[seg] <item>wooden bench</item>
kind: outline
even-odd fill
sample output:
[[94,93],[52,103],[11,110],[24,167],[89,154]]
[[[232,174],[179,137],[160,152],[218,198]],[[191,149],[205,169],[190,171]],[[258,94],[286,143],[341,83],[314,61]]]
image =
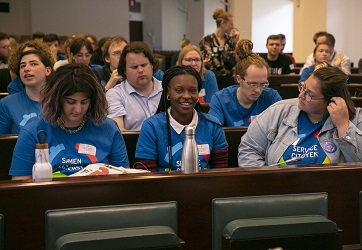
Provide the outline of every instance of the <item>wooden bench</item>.
[[0,181],[0,214],[4,214],[4,237],[5,249],[34,249],[43,250],[45,246],[45,211],[55,209],[100,206],[170,201],[176,201],[178,205],[178,236],[184,240],[188,250],[211,249],[212,235],[212,202],[214,198],[251,196],[281,194],[289,194],[327,192],[329,205],[328,218],[336,223],[342,231],[342,238],[343,244],[355,244],[359,242],[359,193],[362,189],[362,164],[348,164],[344,165],[291,167],[285,168],[253,168],[249,169],[235,168],[206,170],[193,174],[183,174],[178,171],[167,173],[155,173],[86,177],[60,178],[44,183],[35,183],[28,181]]
[[[281,95],[282,99],[296,98],[299,95],[298,84],[292,83],[294,84],[281,84],[279,88],[278,93]],[[350,92],[352,99],[355,103],[355,104],[359,103],[361,103],[357,101],[362,97],[362,84],[357,84],[359,83],[352,84],[352,83],[347,85]],[[355,105],[360,107],[362,107],[359,105]]]

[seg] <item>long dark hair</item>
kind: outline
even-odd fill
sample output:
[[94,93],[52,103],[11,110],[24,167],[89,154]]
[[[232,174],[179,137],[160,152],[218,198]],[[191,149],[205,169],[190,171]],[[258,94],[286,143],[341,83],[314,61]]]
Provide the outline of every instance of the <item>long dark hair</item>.
[[311,73],[317,80],[320,84],[321,93],[322,93],[326,100],[330,100],[333,97],[340,97],[344,99],[346,103],[349,115],[349,120],[353,119],[356,113],[356,109],[349,92],[347,84],[349,84],[349,78],[344,72],[337,68],[331,67],[323,67]]

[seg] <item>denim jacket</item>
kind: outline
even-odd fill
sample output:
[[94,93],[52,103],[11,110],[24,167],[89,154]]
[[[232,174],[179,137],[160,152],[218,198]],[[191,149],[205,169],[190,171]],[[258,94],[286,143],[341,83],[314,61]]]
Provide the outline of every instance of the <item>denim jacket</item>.
[[[283,154],[290,145],[298,139],[298,118],[301,111],[298,107],[298,98],[293,99],[288,99],[277,102],[260,114],[250,125],[246,134],[241,138],[241,142],[239,146],[238,159],[238,167],[267,166],[277,163]],[[332,142],[338,147],[334,153],[325,152],[330,159],[331,163],[354,162],[362,162],[362,108],[356,108],[356,115],[349,123],[349,127],[346,133],[340,138],[338,137],[337,130],[330,117],[327,118],[318,136],[318,139],[322,149],[326,142]]]

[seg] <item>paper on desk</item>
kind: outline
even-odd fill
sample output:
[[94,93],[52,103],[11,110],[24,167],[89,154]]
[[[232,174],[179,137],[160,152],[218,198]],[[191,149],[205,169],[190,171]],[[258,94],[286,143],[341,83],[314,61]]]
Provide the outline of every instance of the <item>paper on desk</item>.
[[69,177],[90,176],[105,175],[120,174],[141,173],[151,172],[146,170],[135,169],[120,167],[116,167],[108,164],[102,163],[96,163],[94,164],[90,164],[82,170],[69,176]]

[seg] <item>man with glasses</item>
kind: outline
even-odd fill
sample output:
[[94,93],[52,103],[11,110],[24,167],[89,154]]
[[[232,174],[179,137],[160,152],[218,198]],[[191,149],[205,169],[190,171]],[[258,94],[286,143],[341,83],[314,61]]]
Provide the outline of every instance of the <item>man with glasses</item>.
[[104,45],[103,55],[103,60],[105,65],[101,68],[97,69],[93,69],[93,71],[97,77],[98,81],[102,84],[106,92],[122,81],[123,77],[118,73],[117,69],[119,64],[119,60],[121,55],[124,48],[128,43],[128,42],[124,37],[120,36],[114,36],[107,41]]
[[235,68],[235,78],[239,85],[230,86],[221,90],[214,94],[211,100],[209,113],[217,118],[223,126],[231,127],[240,126],[248,126],[253,120],[253,119],[267,108],[274,103],[282,99],[276,90],[268,88],[269,84],[267,79],[268,75],[268,65],[262,57],[250,51],[253,45],[251,41],[247,39],[242,39],[237,43],[236,50],[238,62]]
[[5,33],[1,32],[0,33],[0,69],[7,68],[8,68],[7,60],[9,53],[10,52],[12,48],[11,49],[10,39],[9,41],[10,36]]

